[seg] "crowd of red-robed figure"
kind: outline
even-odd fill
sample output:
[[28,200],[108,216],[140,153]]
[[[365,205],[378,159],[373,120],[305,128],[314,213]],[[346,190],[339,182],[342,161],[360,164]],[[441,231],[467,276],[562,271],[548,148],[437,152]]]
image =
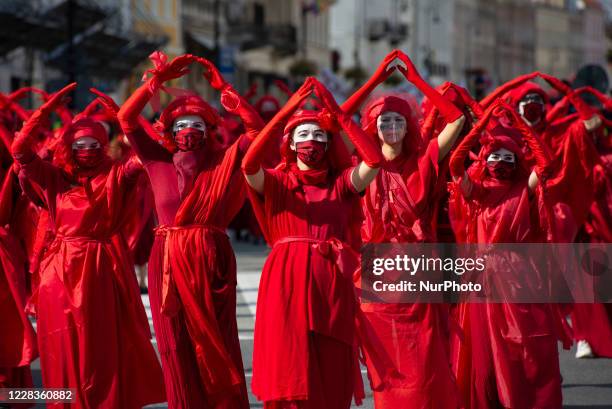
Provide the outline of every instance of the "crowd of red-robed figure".
[[[249,404],[236,321],[236,261],[226,229],[249,230],[271,246],[259,282],[254,338],[252,392],[265,408],[347,408],[365,398],[360,365],[365,365],[376,408],[561,408],[562,394],[557,343],[578,344],[578,356],[612,357],[612,307],[604,304],[448,304],[360,302],[359,248],[364,243],[523,243],[612,242],[612,127],[603,114],[612,109],[612,99],[591,88],[572,89],[557,78],[538,72],[512,79],[478,102],[464,88],[448,82],[435,89],[423,80],[407,55],[395,49],[382,62],[371,78],[341,105],[316,78],[307,78],[294,93],[281,83],[277,84],[288,97],[284,104],[268,94],[255,101],[256,87],[242,97],[207,59],[187,54],[169,61],[160,51],[151,55],[153,67],[143,75],[143,84],[120,107],[108,96],[92,88],[95,100],[79,114],[67,109],[68,96],[78,86],[72,83],[52,95],[30,87],[0,97],[0,388],[33,387],[30,364],[40,357],[43,388],[74,388],[74,403],[49,403],[47,407],[129,409],[167,400],[169,409],[246,408]],[[200,65],[211,86],[220,92],[221,113],[189,89],[178,92],[153,124],[142,115],[147,103],[158,103],[166,82],[182,77],[192,64]],[[421,106],[408,94],[374,94],[375,89],[397,70],[425,96]],[[156,356],[133,265],[147,264],[150,304],[160,360]],[[42,104],[34,111],[25,110],[19,101],[30,93],[38,94]],[[551,85],[556,101],[532,79],[539,77]],[[598,103],[587,105],[582,94],[591,94]],[[52,128],[52,117],[61,120],[61,127]],[[36,317],[36,332],[29,318]]]

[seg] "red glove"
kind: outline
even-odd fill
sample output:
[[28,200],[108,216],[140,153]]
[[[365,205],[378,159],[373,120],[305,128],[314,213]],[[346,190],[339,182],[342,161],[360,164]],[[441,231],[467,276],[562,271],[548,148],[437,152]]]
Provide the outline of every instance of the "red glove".
[[498,98],[501,98],[505,94],[511,90],[532,79],[538,76],[538,71],[529,74],[525,74],[503,84],[498,87],[492,92],[487,96],[480,101],[480,104],[483,109],[485,109]]
[[472,97],[466,89],[462,87],[455,84],[451,83],[451,87],[459,94],[464,102],[470,109],[474,115],[478,118],[483,115],[483,109],[481,105]]
[[196,57],[197,62],[201,64],[204,68],[204,73],[203,73],[205,77],[213,88],[220,91],[228,84],[223,77],[217,68],[213,63],[206,59],[201,57]]
[[98,100],[101,105],[109,112],[115,115],[117,114],[120,108],[111,97],[95,88],[90,88],[90,92],[91,92],[98,96]]
[[247,91],[244,95],[244,98],[248,101],[250,101],[256,96],[257,92],[258,86],[257,82],[253,82]]
[[579,115],[582,120],[587,120],[591,118],[596,114],[595,110],[588,106],[575,92],[572,88],[557,78],[544,73],[538,74],[545,80],[554,88],[562,94],[567,96],[572,104],[576,109]]
[[77,85],[76,83],[71,83],[51,96],[47,102],[46,102],[31,115],[17,134],[13,141],[11,148],[13,155],[17,161],[32,152],[31,143],[32,139],[31,137],[39,127],[44,120],[58,107],[66,102],[67,95],[75,89]]
[[400,51],[398,55],[398,58],[405,63],[406,67],[398,66],[398,68],[406,78],[407,80],[411,82],[430,100],[433,105],[437,107],[440,113],[449,124],[459,119],[464,114],[451,102],[446,99],[439,93],[422,79],[413,63],[407,55]]
[[397,50],[392,50],[382,61],[375,72],[369,80],[341,105],[341,110],[350,115],[354,114],[377,86],[388,78],[396,67],[389,68],[388,66],[397,58],[399,51]]
[[349,114],[344,112],[338,105],[333,96],[324,85],[314,79],[315,92],[324,106],[330,112],[332,116],[340,125],[354,145],[358,153],[366,165],[371,168],[379,168],[384,161],[380,148],[375,141],[368,137],[359,125],[354,122]]
[[33,87],[24,87],[15,91],[9,95],[9,100],[16,101],[20,100],[25,97],[26,94],[30,92],[39,95],[44,102],[49,98],[49,95],[43,90]]
[[536,171],[539,175],[544,173],[548,168],[551,160],[550,158],[550,154],[546,147],[536,135],[530,126],[528,126],[525,122],[513,108],[502,100],[499,105],[500,109],[503,109],[508,115],[514,127],[518,129],[532,152],[536,161]]
[[274,83],[280,91],[281,91],[289,97],[292,95],[292,92],[284,81],[278,79],[274,81]]
[[149,80],[149,84],[151,91],[155,92],[163,83],[183,76],[189,72],[187,68],[190,64],[196,61],[197,57],[190,54],[186,54],[176,57],[168,64],[166,62],[167,57],[163,53],[156,51],[149,56],[156,65],[154,69],[147,70],[143,79],[145,79],[147,73],[151,73],[153,76]]
[[421,133],[427,142],[428,141],[433,138],[435,129],[436,122],[439,113],[437,108],[434,106],[424,120],[421,129]]
[[[155,68],[144,71],[143,80],[147,82],[137,89],[126,101],[121,107],[117,115],[122,128],[126,132],[139,126],[139,117],[145,106],[165,81],[181,77],[188,72],[186,67],[195,61],[197,57],[189,54],[177,57],[168,64],[166,55],[158,51],[150,54],[150,59],[154,62]],[[148,73],[153,76],[147,79]]]
[[604,109],[608,111],[612,111],[612,98],[602,93],[598,90],[593,88],[590,86],[585,86],[577,89],[574,91],[578,94],[587,93],[594,95],[599,101],[602,105]]
[[262,130],[250,146],[242,161],[242,169],[248,175],[256,174],[261,168],[261,164],[266,154],[267,146],[270,142],[274,141],[274,137],[283,131],[286,122],[300,106],[305,99],[313,92],[313,77],[308,77],[304,83],[291,97],[284,106],[267,124]]
[[239,115],[245,127],[248,136],[252,139],[261,131],[264,126],[264,122],[254,108],[249,104],[247,100],[240,95],[231,85],[227,84],[224,88],[221,94],[221,103],[227,111]]
[[456,178],[464,177],[465,172],[465,160],[469,154],[472,148],[478,141],[482,132],[486,127],[494,110],[498,108],[501,101],[498,99],[485,111],[479,120],[472,128],[470,132],[453,152],[450,159],[449,168],[452,176]]
[[569,109],[570,101],[567,95],[560,100],[555,104],[551,110],[547,112],[546,117],[546,122],[551,123],[563,116],[567,115]]

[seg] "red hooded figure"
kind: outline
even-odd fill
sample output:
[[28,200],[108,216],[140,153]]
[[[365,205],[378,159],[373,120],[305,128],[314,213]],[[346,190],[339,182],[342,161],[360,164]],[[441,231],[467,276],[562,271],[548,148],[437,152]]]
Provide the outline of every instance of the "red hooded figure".
[[63,132],[56,148],[53,164],[43,161],[32,151],[32,137],[49,114],[77,84],[71,84],[53,96],[27,120],[12,145],[13,156],[19,164],[20,182],[36,186],[31,191],[40,193],[39,199],[47,209],[55,230],[55,238],[48,249],[40,267],[40,283],[38,289],[37,322],[38,342],[44,386],[50,388],[73,388],[75,392],[73,404],[48,404],[49,407],[104,408],[138,408],[148,404],[165,400],[161,369],[151,342],[146,317],[127,250],[116,238],[125,222],[124,206],[132,200],[131,192],[140,169],[134,162],[113,165],[105,152],[108,142],[106,132],[100,124],[86,117],[76,118]]
[[[361,121],[362,127],[372,142],[376,143],[386,159],[374,181],[367,188],[362,203],[365,219],[362,229],[362,238],[365,243],[400,243],[433,242],[435,238],[432,222],[437,180],[439,176],[439,165],[463,127],[462,113],[422,80],[407,56],[397,50],[387,56],[371,79],[343,104],[343,111],[353,112],[372,91],[393,70],[391,65],[397,58],[403,64],[402,73],[428,96],[437,111],[441,112],[447,123],[440,131],[441,137],[424,138],[415,120],[416,116],[408,101],[396,96],[384,96],[374,99],[362,110]],[[414,407],[418,408],[441,407],[459,407],[458,391],[449,365],[448,346],[448,308],[445,304],[379,303],[371,302],[360,305],[365,317],[359,329],[376,408]]]
[[[309,78],[257,137],[243,161],[243,169],[249,185],[249,197],[265,237],[272,249],[263,268],[259,289],[255,326],[252,391],[266,408],[349,408],[354,391],[357,402],[363,397],[356,351],[354,326],[356,302],[352,281],[353,272],[357,268],[358,256],[347,242],[351,211],[362,190],[375,175],[381,159],[376,147],[350,118],[342,112],[329,92],[313,78]],[[281,146],[281,164],[276,170],[262,168],[265,152],[273,147],[275,136],[279,131],[286,135]],[[362,155],[364,162],[353,168],[343,141],[337,133],[339,127],[344,130]],[[322,111],[299,110],[302,103],[311,94],[313,86],[325,107]]]
[[[118,115],[122,128],[149,175],[159,223],[149,262],[149,292],[154,325],[164,372],[169,408],[231,407],[247,408],[248,402],[236,320],[236,264],[235,257],[225,230],[243,202],[245,193],[244,180],[240,172],[240,161],[253,136],[263,125],[260,118],[244,99],[225,82],[215,67],[206,60],[189,55],[181,56],[166,64],[164,54],[154,53],[151,58],[157,63],[152,77],[131,96],[122,107]],[[221,102],[227,111],[239,115],[248,131],[228,148],[222,147],[215,136],[221,124],[219,114],[197,95],[179,96],[166,107],[153,129],[138,117],[145,105],[165,81],[183,76],[186,66],[197,61],[205,67],[205,74],[214,88],[221,91]]]
[[[545,206],[541,181],[549,164],[548,156],[538,139],[511,107],[497,101],[488,110],[451,156],[450,168],[454,181],[451,186],[451,205],[462,208],[460,212],[468,220],[464,225],[467,231],[459,234],[470,243],[527,243],[540,240],[546,225],[537,209]],[[558,408],[562,406],[561,381],[557,348],[557,315],[550,304],[471,303],[457,305],[457,313],[464,337],[453,346],[453,363],[466,408]],[[481,147],[478,158],[466,173],[464,163],[471,149],[480,140]],[[531,166],[526,162],[523,152],[522,141],[527,141],[536,162],[535,170],[530,178]],[[508,114],[512,122],[500,121],[485,130],[494,110],[497,116]]]
[[[612,147],[610,134],[612,128],[606,120],[603,126],[598,129],[596,133],[595,145],[600,156],[600,163],[595,166],[594,173],[594,200],[589,210],[585,225],[585,230],[590,241],[596,243],[612,243]],[[595,356],[612,358],[612,304],[577,304],[573,306],[571,319],[574,337],[578,344],[576,355],[578,358]],[[612,102],[609,98],[592,89],[578,90],[577,92],[584,91],[596,96],[604,109],[610,109]]]
[[[33,388],[30,365],[38,356],[36,341],[36,335],[25,312],[27,298],[26,271],[26,256],[16,231],[16,205],[20,196],[20,192],[17,186],[17,179],[12,167],[6,169],[0,169],[0,308],[2,315],[0,322],[0,331],[2,338],[0,345],[0,388]],[[17,407],[29,407],[27,405]]]
[[[555,77],[538,72],[522,76],[500,87],[480,103],[486,108],[495,97],[501,97],[518,112],[521,117],[538,135],[551,153],[553,160],[550,166],[551,175],[547,182],[548,199],[553,203],[554,216],[548,229],[550,236],[544,239],[555,242],[571,242],[584,222],[594,195],[594,170],[599,158],[590,134],[599,127],[600,122],[596,113],[581,100],[575,92]],[[554,89],[566,95],[578,112],[578,116],[565,117],[549,122],[547,118],[548,96],[540,86],[528,80],[537,76],[543,77]],[[526,161],[533,167],[533,156],[526,150]]]

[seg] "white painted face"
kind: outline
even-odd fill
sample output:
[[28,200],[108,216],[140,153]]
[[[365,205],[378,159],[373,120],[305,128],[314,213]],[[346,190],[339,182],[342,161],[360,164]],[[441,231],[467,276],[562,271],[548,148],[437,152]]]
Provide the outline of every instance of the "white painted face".
[[192,128],[206,132],[206,125],[204,121],[201,117],[194,115],[184,115],[186,116],[181,116],[176,119],[173,124],[173,133],[176,133],[184,129],[188,128]]
[[497,162],[502,161],[510,163],[515,163],[515,157],[514,153],[504,148],[502,148],[492,152],[491,152],[487,158],[487,162]]
[[406,134],[406,130],[407,126],[405,117],[397,112],[391,111],[386,111],[377,117],[377,124],[378,136],[384,143],[391,144],[395,144],[403,140]]
[[290,146],[292,150],[296,150],[296,144],[300,142],[311,141],[316,141],[326,143],[328,142],[328,136],[327,132],[320,127],[317,123],[313,122],[306,122],[297,126],[293,132],[292,140]]
[[92,137],[86,136],[79,138],[72,143],[72,149],[86,150],[89,149],[97,149],[101,147],[99,141]]

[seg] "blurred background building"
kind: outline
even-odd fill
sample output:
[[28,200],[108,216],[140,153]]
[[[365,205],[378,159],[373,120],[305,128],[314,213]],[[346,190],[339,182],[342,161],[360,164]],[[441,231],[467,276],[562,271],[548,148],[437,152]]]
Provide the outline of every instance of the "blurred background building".
[[[218,0],[1,0],[0,5],[0,91],[5,92],[30,84],[53,91],[68,81],[77,80],[82,85],[76,103],[82,106],[90,97],[85,90],[93,85],[121,100],[139,84],[143,72],[151,66],[147,56],[154,50],[162,49],[171,57],[187,52],[198,54],[216,62],[223,74],[242,91],[255,80],[264,91],[278,78],[294,85],[308,75],[318,74],[341,96],[360,83],[375,70],[380,60],[393,48],[400,48],[409,54],[419,69],[435,84],[450,80],[468,87],[479,95],[490,87],[526,72],[541,70],[563,78],[571,77],[582,66],[590,63],[608,67],[612,38],[612,0]],[[197,66],[183,82],[207,96],[211,92]]]

